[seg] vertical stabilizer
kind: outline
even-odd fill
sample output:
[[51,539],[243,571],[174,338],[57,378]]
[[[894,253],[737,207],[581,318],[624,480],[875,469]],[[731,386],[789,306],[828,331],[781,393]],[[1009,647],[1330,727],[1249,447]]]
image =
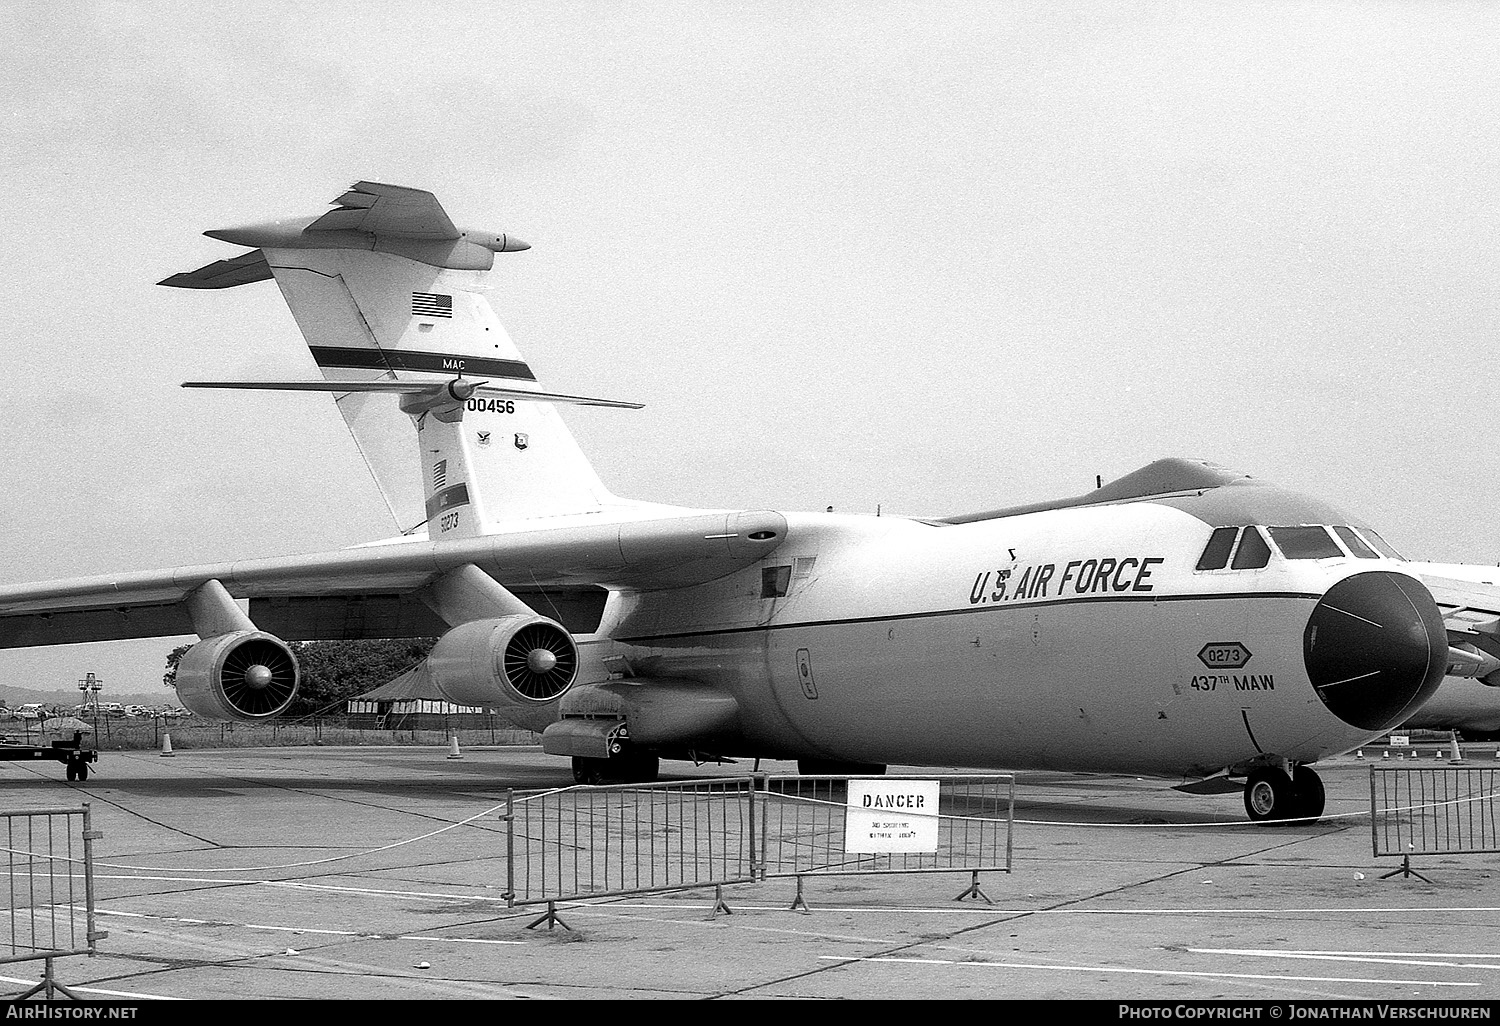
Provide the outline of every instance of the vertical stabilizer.
[[[329,382],[478,383],[540,392],[535,375],[510,340],[485,296],[494,255],[530,248],[514,236],[458,229],[428,191],[361,181],[336,200],[337,208],[320,216],[208,231],[210,237],[255,248],[252,252],[169,277],[161,285],[216,290],[274,277],[306,341],[314,361]],[[437,511],[467,510],[448,532],[482,533],[508,522],[560,515],[594,513],[611,506],[640,506],[610,495],[549,402],[479,394],[443,405],[433,398],[398,408],[388,395],[336,392],[338,407],[402,531],[410,533]],[[407,415],[417,422],[423,496],[417,499],[411,458],[412,430]],[[440,525],[428,524],[434,538]]]
[[[400,256],[349,250],[267,250],[266,259],[322,373],[330,381],[414,380],[444,381],[457,377],[525,388],[536,385],[536,378],[504,330],[483,292],[488,272],[435,268]],[[463,482],[473,508],[476,532],[503,522],[564,514],[596,512],[614,501],[550,403],[473,397],[465,402],[462,418],[451,423],[417,414],[428,517],[432,514],[434,467],[446,463],[448,487]],[[384,490],[396,491],[402,466],[410,464],[411,427],[405,427],[399,456],[390,450],[393,403],[384,395],[350,394],[340,397],[339,407],[373,471]],[[433,538],[440,532],[428,522]]]

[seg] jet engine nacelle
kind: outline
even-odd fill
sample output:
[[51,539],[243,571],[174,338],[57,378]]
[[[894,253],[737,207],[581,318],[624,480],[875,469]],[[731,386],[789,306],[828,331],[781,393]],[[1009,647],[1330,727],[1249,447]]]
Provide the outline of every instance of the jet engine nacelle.
[[555,718],[555,703],[573,684],[578,672],[578,652],[570,633],[554,620],[532,615],[519,614],[495,619],[475,621],[459,625],[440,638],[427,657],[429,671],[438,690],[454,704],[501,709],[523,726],[531,719],[543,725]]
[[295,696],[299,679],[298,663],[289,647],[277,637],[258,631],[236,631],[204,639],[191,647],[179,661],[176,677],[177,696],[181,704],[195,714],[219,720],[256,721],[276,716],[285,710]]

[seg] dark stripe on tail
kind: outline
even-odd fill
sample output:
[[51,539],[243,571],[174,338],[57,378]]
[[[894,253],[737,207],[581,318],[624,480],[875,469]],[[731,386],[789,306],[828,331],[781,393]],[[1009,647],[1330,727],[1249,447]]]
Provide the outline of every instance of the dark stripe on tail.
[[427,371],[465,376],[480,376],[535,381],[535,375],[523,361],[477,357],[452,354],[395,351],[365,348],[311,346],[310,350],[319,368]]
[[462,505],[469,504],[470,500],[466,484],[461,483],[444,488],[430,496],[426,502],[426,512],[429,520],[433,519],[445,510]]

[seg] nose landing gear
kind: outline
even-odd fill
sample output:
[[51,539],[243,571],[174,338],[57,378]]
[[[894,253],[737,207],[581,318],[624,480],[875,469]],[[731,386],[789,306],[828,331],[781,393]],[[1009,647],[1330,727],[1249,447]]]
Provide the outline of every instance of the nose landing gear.
[[1244,791],[1244,804],[1250,819],[1256,822],[1315,821],[1323,814],[1325,803],[1325,789],[1319,776],[1306,766],[1296,766],[1290,775],[1280,768],[1263,768],[1250,773]]

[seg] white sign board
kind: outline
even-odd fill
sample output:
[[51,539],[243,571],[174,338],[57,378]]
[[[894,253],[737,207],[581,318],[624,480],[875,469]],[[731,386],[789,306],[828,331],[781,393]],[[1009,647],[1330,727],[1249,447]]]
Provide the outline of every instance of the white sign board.
[[940,781],[882,779],[861,779],[848,781],[845,840],[845,852],[859,854],[897,852],[937,852],[939,837],[938,801]]
[[1391,734],[1388,739],[1390,746],[1409,746],[1410,742],[1410,735],[1405,735]]

